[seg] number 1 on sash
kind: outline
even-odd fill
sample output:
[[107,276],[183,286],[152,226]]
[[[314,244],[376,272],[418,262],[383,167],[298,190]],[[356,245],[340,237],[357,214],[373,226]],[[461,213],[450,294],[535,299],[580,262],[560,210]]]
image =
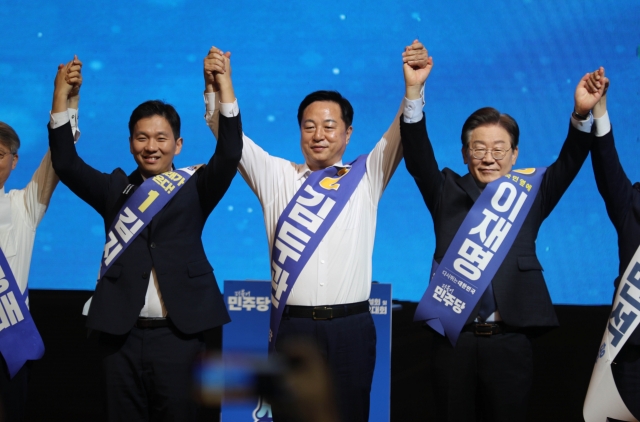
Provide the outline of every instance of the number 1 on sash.
[[140,212],[145,212],[146,210],[154,201],[159,195],[159,193],[158,192],[154,190],[150,190],[147,198],[138,208]]

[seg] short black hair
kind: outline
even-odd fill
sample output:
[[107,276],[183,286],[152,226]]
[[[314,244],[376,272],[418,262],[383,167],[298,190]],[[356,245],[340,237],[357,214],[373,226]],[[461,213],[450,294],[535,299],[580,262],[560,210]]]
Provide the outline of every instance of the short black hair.
[[463,147],[467,147],[469,142],[472,131],[478,127],[490,125],[498,125],[507,131],[511,138],[511,148],[517,148],[519,141],[519,128],[517,122],[509,114],[500,113],[497,109],[490,107],[485,107],[477,110],[468,117],[462,128],[461,138]]
[[132,113],[129,122],[129,128],[130,136],[132,136],[135,126],[139,120],[157,115],[164,117],[168,122],[172,129],[173,134],[176,139],[180,138],[180,118],[176,110],[172,105],[160,100],[149,100],[136,107]]
[[13,128],[9,125],[3,122],[0,122],[0,142],[9,149],[11,154],[15,154],[18,152],[20,145],[20,141],[19,137]]
[[350,127],[352,123],[354,113],[353,108],[349,101],[336,91],[328,91],[322,90],[320,91],[316,91],[306,96],[299,105],[297,117],[299,126],[301,125],[303,113],[308,106],[313,103],[319,101],[327,101],[336,103],[340,106],[342,114],[342,120],[345,122],[346,128]]

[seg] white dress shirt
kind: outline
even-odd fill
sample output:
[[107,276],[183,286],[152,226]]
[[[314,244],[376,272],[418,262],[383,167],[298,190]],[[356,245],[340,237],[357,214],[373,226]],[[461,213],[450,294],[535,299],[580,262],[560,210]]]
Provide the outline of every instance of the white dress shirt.
[[[47,151],[38,168],[25,188],[21,189],[13,189],[6,193],[4,185],[0,190],[0,245],[22,294],[27,289],[30,266],[37,227],[44,216],[54,190],[59,180],[53,169],[49,151]],[[77,109],[68,109],[67,112],[57,113],[66,115],[67,122],[71,117],[74,136],[77,142],[80,133],[77,129]]]
[[[394,118],[390,127],[367,157],[366,172],[350,199],[301,272],[287,300],[287,305],[317,306],[361,302],[369,299],[372,279],[372,255],[374,243],[378,202],[392,175],[402,158],[402,145],[400,140],[399,113]],[[270,251],[273,243],[278,219],[285,208],[311,172],[306,164],[296,164],[284,159],[271,156],[245,135],[242,157],[239,167],[240,173],[257,196],[262,206]],[[209,126],[217,138],[218,120],[218,108],[224,116],[238,115],[238,104],[220,104],[214,93],[206,93],[204,98],[208,108],[205,117]],[[424,99],[404,100],[402,108],[405,122],[421,121]],[[334,165],[343,165],[341,161]]]

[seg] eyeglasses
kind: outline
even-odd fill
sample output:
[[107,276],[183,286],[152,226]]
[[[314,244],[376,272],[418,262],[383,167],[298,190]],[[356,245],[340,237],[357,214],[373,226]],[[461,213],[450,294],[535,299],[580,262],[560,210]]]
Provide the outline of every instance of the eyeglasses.
[[470,149],[472,157],[476,159],[482,159],[485,157],[486,153],[490,151],[492,157],[496,160],[501,160],[505,157],[507,152],[511,150],[511,148],[506,150],[502,149],[494,149],[479,148],[475,149]]
[[0,151],[0,161],[2,161],[6,155],[15,155],[14,153],[10,152],[6,152]]

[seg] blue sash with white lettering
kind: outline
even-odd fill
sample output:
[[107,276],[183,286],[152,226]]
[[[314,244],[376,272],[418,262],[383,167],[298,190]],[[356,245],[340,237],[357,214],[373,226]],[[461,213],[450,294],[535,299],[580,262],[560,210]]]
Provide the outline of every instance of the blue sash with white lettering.
[[276,229],[271,255],[272,281],[269,345],[269,351],[273,352],[280,322],[287,299],[298,277],[319,244],[349,200],[365,173],[367,154],[360,156],[346,167],[338,168],[333,166],[311,173],[305,182],[296,193],[280,216]]
[[599,349],[583,409],[583,414],[585,422],[598,422],[607,420],[636,421],[639,415],[633,415],[621,397],[614,379],[611,366],[617,355],[640,323],[640,247],[638,247],[620,279],[616,292],[612,309]]
[[0,352],[4,358],[11,378],[20,370],[27,360],[38,360],[44,355],[44,345],[26,304],[28,289],[23,296],[20,290],[12,271],[4,254],[0,248]]
[[525,220],[535,199],[546,168],[516,170],[488,184],[466,216],[439,265],[433,269],[430,283],[416,310],[414,321],[424,321],[441,335],[446,335],[454,346],[465,323],[504,260]]
[[152,219],[177,193],[198,168],[196,165],[159,174],[151,178],[146,179],[126,201],[107,233],[101,265],[99,278],[102,279],[109,268],[149,223]]

